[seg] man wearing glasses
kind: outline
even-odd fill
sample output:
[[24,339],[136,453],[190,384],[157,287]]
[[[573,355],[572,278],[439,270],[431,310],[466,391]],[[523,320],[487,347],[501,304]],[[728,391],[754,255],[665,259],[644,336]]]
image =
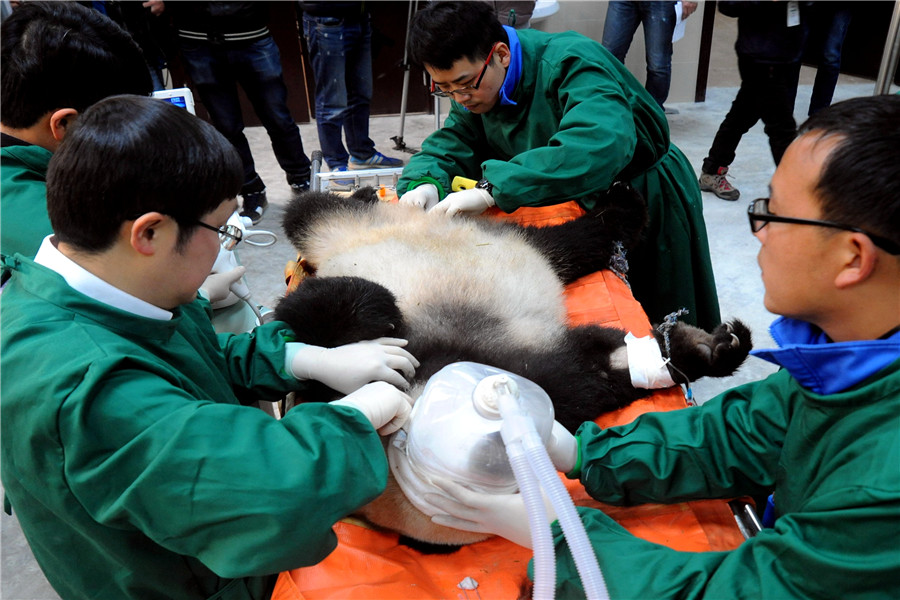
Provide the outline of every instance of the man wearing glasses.
[[[582,481],[595,500],[616,505],[749,496],[764,498],[774,490],[774,522],[731,552],[683,553],[634,537],[599,510],[579,508],[612,598],[900,598],[900,553],[896,550],[900,532],[900,205],[896,184],[900,174],[900,96],[876,96],[845,101],[820,111],[800,127],[800,136],[789,146],[771,181],[771,198],[754,201],[749,212],[751,230],[761,243],[758,260],[765,289],[764,306],[781,317],[771,326],[778,348],[753,353],[783,368],[766,379],[734,388],[693,409],[643,415],[630,425],[603,430],[588,422],[579,429],[574,453],[556,459],[557,468]],[[472,531],[493,532],[522,506],[519,495],[481,496],[449,482],[446,496],[431,497],[438,523]],[[557,556],[558,598],[584,595],[558,524],[553,525]],[[528,525],[524,521],[519,530],[503,532],[511,539],[529,540]]]
[[[196,296],[223,243],[232,244],[239,233],[228,226],[244,176],[237,151],[215,128],[174,105],[147,97],[117,96],[96,103],[81,114],[51,159],[47,176],[47,207],[55,235],[46,237],[34,260],[19,254],[2,260],[12,274],[2,294],[0,462],[3,488],[40,566],[62,598],[269,598],[278,572],[319,562],[335,548],[334,523],[379,495],[386,486],[388,467],[379,434],[395,432],[409,415],[411,400],[401,389],[419,364],[404,348],[405,340],[386,338],[328,349],[292,342],[294,333],[278,320],[258,327],[250,334],[214,334],[208,303]],[[248,404],[306,389],[314,379],[347,396],[333,403],[308,403],[295,407],[279,420]]]
[[[650,218],[644,241],[629,253],[629,279],[634,295],[654,322],[683,307],[690,311],[686,319],[707,329],[718,325],[720,318],[698,185],[691,166],[680,150],[670,143],[667,120],[658,103],[622,64],[598,43],[574,32],[550,34],[501,26],[488,4],[475,2],[443,2],[430,4],[415,15],[409,34],[411,58],[422,65],[432,78],[433,93],[455,101],[443,127],[424,140],[422,151],[411,158],[398,184],[402,202],[449,215],[477,214],[494,205],[509,213],[523,206],[547,206],[577,200],[586,210],[603,203],[603,193],[619,180],[630,183],[648,201]],[[480,180],[476,188],[450,194],[450,186],[455,175]]]

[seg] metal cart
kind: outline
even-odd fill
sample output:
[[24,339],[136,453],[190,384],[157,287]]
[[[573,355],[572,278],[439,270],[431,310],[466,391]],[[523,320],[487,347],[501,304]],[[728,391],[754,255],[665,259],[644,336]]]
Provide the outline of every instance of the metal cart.
[[[321,151],[317,150],[311,154],[311,164],[310,191],[317,191],[351,192],[363,187],[370,186],[377,189],[383,187],[395,192],[397,184],[403,169],[402,167],[353,170],[334,172],[322,172],[323,156]],[[346,186],[336,187],[331,184],[336,180],[352,180],[352,184],[349,188]]]

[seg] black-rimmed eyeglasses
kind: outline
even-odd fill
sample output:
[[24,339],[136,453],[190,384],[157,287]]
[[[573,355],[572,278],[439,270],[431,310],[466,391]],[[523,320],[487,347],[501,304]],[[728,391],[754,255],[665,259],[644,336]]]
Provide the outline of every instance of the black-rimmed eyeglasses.
[[759,198],[751,202],[748,208],[748,215],[751,231],[756,234],[770,222],[776,222],[834,228],[863,234],[870,238],[874,244],[892,255],[900,255],[900,245],[886,238],[875,235],[856,227],[829,221],[815,220],[781,216],[770,213],[768,209],[769,198]]
[[449,98],[455,95],[471,95],[478,89],[492,58],[492,56],[497,44],[495,43],[492,47],[474,84],[461,87],[454,90],[444,91],[437,89],[432,79],[430,93],[435,97]]
[[230,251],[243,239],[243,233],[239,226],[227,224],[220,227],[213,226],[198,220],[196,223],[202,227],[218,233],[220,242],[224,249]]

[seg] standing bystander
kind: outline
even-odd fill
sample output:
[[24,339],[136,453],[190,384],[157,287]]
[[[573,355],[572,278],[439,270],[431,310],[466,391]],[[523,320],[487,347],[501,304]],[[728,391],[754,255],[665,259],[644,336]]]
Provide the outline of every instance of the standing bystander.
[[[662,108],[669,93],[671,78],[671,67],[673,48],[673,35],[677,20],[676,10],[678,2],[672,1],[652,1],[612,0],[608,6],[601,44],[623,63],[638,26],[643,23],[647,74],[645,87]],[[683,1],[681,5],[682,19],[689,17],[697,8],[697,2]]]
[[759,121],[763,121],[774,161],[778,165],[786,149],[796,136],[796,123],[793,112],[797,89],[803,43],[801,2],[733,1],[720,1],[717,6],[724,15],[738,18],[738,36],[735,46],[741,80],[741,85],[729,111],[720,126],[702,166],[699,181],[701,190],[708,191],[725,200],[736,201],[741,193],[726,178],[729,166],[734,159],[737,147],[744,134]]
[[[371,39],[372,31],[370,16],[365,2],[316,2],[304,1],[300,3],[302,11],[303,34],[308,47],[315,79],[315,106],[317,129],[324,159],[331,171],[345,171],[349,169],[396,168],[405,164],[402,160],[386,156],[375,149],[375,144],[369,136],[370,105],[373,91]],[[342,140],[342,131],[346,139],[346,148]]]
[[268,8],[265,2],[181,2],[169,2],[166,6],[176,27],[181,51],[188,73],[213,124],[235,147],[241,157],[244,171],[241,216],[249,217],[255,225],[260,221],[268,204],[265,184],[257,172],[249,143],[243,132],[244,124],[236,85],[241,86],[268,134],[277,162],[284,171],[293,192],[297,195],[308,189],[311,169],[310,161],[304,151],[298,127],[287,106],[287,90],[283,78],[280,52],[268,28]]

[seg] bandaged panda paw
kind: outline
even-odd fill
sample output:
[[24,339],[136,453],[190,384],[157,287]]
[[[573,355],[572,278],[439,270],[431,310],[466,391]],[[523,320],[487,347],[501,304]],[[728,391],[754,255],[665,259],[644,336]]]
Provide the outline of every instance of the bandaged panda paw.
[[635,388],[648,389],[657,389],[669,387],[675,384],[669,372],[667,359],[663,359],[659,344],[653,336],[638,338],[629,332],[624,339],[626,344],[628,360],[628,365],[632,383]]

